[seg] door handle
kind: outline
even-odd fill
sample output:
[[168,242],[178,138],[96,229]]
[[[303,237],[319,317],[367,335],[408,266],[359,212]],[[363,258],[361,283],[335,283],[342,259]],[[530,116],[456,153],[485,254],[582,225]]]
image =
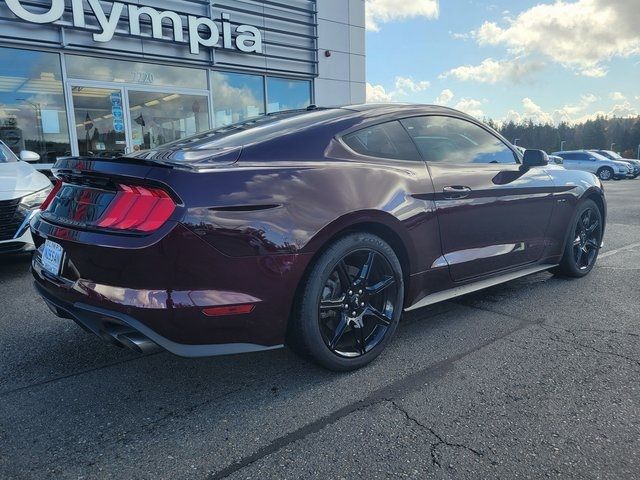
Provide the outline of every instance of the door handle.
[[463,199],[469,197],[472,191],[471,188],[464,186],[449,186],[443,188],[443,194],[444,198],[449,199]]

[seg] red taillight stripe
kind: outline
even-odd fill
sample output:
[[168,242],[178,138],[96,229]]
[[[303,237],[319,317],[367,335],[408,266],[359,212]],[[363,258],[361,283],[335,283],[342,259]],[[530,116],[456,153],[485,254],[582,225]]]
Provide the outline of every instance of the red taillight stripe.
[[59,180],[57,180],[52,190],[47,197],[40,207],[41,210],[44,211],[48,208],[57,194],[60,190],[62,186],[62,182]]
[[133,189],[125,185],[120,185],[121,191],[118,192],[99,223],[98,221],[98,226],[109,228],[121,222],[125,219],[127,214],[136,201],[137,199],[136,195]]
[[150,232],[159,228],[168,220],[175,210],[176,205],[167,193],[159,189],[127,185],[119,185],[119,190],[97,226],[121,230],[128,230],[146,232]]
[[242,305],[214,307],[203,309],[203,313],[208,316],[213,317],[233,315],[241,315],[248,314],[252,313],[255,308],[255,304],[242,304]]

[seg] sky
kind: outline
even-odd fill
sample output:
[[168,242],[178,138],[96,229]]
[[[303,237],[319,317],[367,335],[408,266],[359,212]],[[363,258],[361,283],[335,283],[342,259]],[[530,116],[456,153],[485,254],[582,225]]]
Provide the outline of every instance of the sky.
[[542,123],[581,122],[599,115],[624,117],[640,115],[640,0],[367,0],[367,101],[372,102],[402,102],[440,104],[459,109],[479,118],[490,118],[498,122],[531,120]]

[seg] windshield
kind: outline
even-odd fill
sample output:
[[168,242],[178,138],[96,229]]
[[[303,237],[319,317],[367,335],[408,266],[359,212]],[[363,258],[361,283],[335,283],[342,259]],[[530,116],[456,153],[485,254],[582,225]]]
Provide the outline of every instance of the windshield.
[[619,154],[612,151],[604,151],[603,153],[610,158],[616,160],[624,158],[619,155]]
[[12,151],[1,142],[0,143],[0,164],[3,163],[9,163],[18,161],[17,157],[14,155]]

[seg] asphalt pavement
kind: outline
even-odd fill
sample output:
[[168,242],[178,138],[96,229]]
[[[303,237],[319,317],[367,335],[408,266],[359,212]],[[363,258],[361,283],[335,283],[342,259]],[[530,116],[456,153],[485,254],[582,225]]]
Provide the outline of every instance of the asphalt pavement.
[[590,276],[581,280],[558,279],[545,272],[406,315],[393,343],[374,365],[345,375],[327,372],[284,350],[242,356],[189,360],[163,353],[141,356],[102,343],[69,321],[55,318],[32,289],[27,258],[0,259],[0,478],[233,479],[380,478],[640,478],[640,179],[606,183],[610,214],[602,257]]

